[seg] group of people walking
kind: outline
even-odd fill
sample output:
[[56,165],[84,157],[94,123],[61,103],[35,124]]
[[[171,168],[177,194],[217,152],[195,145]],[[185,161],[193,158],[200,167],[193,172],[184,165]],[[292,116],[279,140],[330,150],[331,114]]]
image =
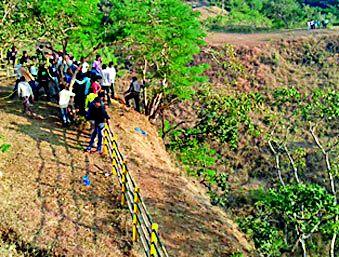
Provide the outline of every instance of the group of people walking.
[[[82,57],[78,62],[73,56],[52,51],[52,53],[45,53],[42,46],[37,47],[35,56],[28,56],[27,52],[23,50],[21,58],[18,58],[18,51],[14,45],[7,53],[7,63],[13,65],[17,78],[14,89],[17,94],[22,100],[24,112],[28,114],[35,115],[31,107],[34,102],[43,99],[41,95],[46,95],[46,101],[54,101],[59,104],[61,121],[64,126],[68,126],[80,117],[84,117],[91,122],[93,130],[90,142],[86,150],[91,152],[96,138],[98,136],[97,151],[102,154],[102,131],[106,122],[109,123],[110,118],[106,110],[107,106],[111,104],[111,100],[115,98],[115,81],[117,72],[112,61],[104,65],[101,56],[97,55],[91,66],[88,62],[86,57]],[[128,107],[129,101],[134,98],[136,111],[140,111],[140,94],[143,84],[139,83],[136,77],[132,77],[129,89],[125,93],[125,100]]]
[[326,19],[321,20],[323,21],[316,20],[312,20],[307,22],[308,30],[313,30],[322,28],[326,29],[329,23],[330,22]]

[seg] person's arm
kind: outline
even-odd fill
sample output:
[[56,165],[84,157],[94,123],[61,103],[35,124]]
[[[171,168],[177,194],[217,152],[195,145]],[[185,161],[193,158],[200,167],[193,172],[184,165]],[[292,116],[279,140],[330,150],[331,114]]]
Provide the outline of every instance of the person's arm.
[[128,90],[124,93],[126,94],[132,92],[133,88],[133,82],[131,82],[131,83]]
[[74,80],[80,85],[81,85],[85,83],[87,82],[84,80],[78,81],[80,80]]
[[85,85],[85,92],[84,92],[86,96],[88,95],[90,90],[91,86],[90,82],[87,81]]
[[105,107],[102,107],[104,118],[106,119],[106,123],[109,124],[110,122],[110,117],[105,109]]
[[113,66],[112,69],[110,76],[110,82],[113,83],[115,82],[116,74],[116,70]]
[[42,73],[41,69],[38,69],[38,71],[37,78],[39,82],[41,79]]
[[18,92],[17,91],[18,94],[19,99],[20,98],[22,93],[22,85],[20,82],[18,85],[18,90],[17,88]]

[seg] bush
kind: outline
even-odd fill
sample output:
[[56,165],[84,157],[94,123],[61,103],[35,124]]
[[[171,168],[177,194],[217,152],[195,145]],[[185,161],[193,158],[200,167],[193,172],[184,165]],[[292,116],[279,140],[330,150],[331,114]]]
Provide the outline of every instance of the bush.
[[1,134],[0,137],[0,153],[4,153],[8,151],[9,151],[9,150],[11,146],[11,144],[6,143],[2,142],[4,141],[4,138]]
[[206,26],[210,29],[216,31],[222,31],[241,32],[245,32],[245,33],[257,31],[264,31],[272,29],[272,22],[267,18],[259,13],[258,11],[254,10],[247,13],[240,12],[236,10],[232,10],[226,17],[221,15],[214,17],[212,17],[206,20]]

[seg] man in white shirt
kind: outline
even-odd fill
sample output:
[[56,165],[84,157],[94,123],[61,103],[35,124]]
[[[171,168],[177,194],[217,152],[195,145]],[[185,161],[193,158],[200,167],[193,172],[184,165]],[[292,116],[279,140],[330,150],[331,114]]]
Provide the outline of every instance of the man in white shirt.
[[116,70],[114,66],[113,62],[110,62],[107,69],[108,69],[109,77],[110,86],[111,92],[111,96],[113,100],[115,97],[115,92],[114,88],[116,76]]
[[90,65],[88,64],[85,57],[81,57],[81,61],[80,59],[81,65],[81,72],[84,74],[86,74],[88,71]]
[[70,123],[68,108],[71,98],[75,96],[75,93],[69,91],[66,85],[62,85],[62,89],[63,88],[59,93],[59,105],[61,113],[62,123],[63,121],[63,126],[65,126]]
[[34,97],[32,89],[28,82],[26,80],[24,76],[22,76],[18,84],[18,94],[19,98],[22,98],[23,102],[24,112],[28,114],[33,114],[33,112],[31,108],[30,107],[30,97],[33,101],[34,99]]
[[15,93],[18,89],[18,84],[21,80],[22,75],[23,77],[22,71],[23,65],[20,60],[20,62],[18,64],[14,65],[14,68],[15,74],[17,78],[14,86],[13,93],[11,97],[11,98],[15,98]]
[[109,69],[108,69],[106,64],[103,64],[102,68],[102,87],[104,91],[105,95],[105,97],[107,100],[108,105],[112,104],[111,103],[110,97],[109,93],[111,84],[110,81],[110,76]]

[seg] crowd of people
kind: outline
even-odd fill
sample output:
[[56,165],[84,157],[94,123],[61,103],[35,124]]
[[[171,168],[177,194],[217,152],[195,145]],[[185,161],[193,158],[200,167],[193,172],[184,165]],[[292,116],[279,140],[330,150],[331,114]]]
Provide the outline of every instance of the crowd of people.
[[[78,62],[72,55],[60,53],[55,51],[45,52],[42,45],[37,47],[35,56],[29,56],[26,50],[22,52],[22,56],[18,59],[18,51],[14,45],[7,53],[7,60],[9,65],[13,65],[17,78],[14,88],[13,97],[17,95],[22,99],[23,111],[30,115],[35,115],[31,107],[33,103],[40,100],[53,101],[59,104],[61,123],[66,127],[75,122],[83,117],[88,121],[90,121],[93,129],[90,142],[86,150],[91,152],[96,138],[98,136],[97,151],[102,154],[102,131],[106,122],[109,123],[110,118],[106,110],[107,106],[111,105],[111,100],[115,98],[115,91],[116,69],[112,61],[104,64],[100,55],[97,55],[92,64],[88,63],[87,58],[83,57]],[[138,82],[137,78],[133,77],[131,81],[129,89],[125,92],[125,101],[128,107],[130,100],[134,99],[136,110],[140,112],[140,93],[144,84]]]

